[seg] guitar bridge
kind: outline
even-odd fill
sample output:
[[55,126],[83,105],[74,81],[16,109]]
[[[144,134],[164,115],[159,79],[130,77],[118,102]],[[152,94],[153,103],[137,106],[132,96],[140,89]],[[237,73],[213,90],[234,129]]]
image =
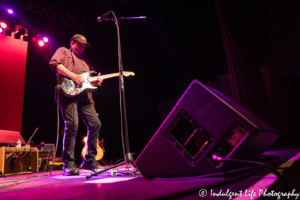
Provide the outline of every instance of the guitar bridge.
[[78,94],[84,89],[82,89],[76,88],[75,93]]
[[73,88],[75,87],[74,82],[71,80],[69,80],[70,84]]

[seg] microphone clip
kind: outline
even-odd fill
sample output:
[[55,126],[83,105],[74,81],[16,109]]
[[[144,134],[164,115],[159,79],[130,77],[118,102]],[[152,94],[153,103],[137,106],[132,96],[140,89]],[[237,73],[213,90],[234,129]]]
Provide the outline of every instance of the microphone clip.
[[101,16],[100,15],[97,19],[98,22],[106,21],[105,18],[106,20],[107,16],[112,12],[110,11],[106,13]]

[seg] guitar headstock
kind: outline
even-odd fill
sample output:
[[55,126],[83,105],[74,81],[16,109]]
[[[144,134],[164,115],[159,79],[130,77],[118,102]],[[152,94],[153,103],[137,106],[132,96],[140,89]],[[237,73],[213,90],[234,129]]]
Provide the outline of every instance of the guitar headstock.
[[130,76],[135,76],[135,73],[133,72],[123,71],[123,76],[127,77]]

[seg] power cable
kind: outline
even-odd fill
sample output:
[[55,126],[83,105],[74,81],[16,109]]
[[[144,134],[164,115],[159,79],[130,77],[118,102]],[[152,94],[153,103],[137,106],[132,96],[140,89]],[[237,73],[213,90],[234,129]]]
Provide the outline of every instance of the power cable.
[[151,200],[166,199],[174,199],[187,196],[198,193],[200,189],[206,188],[206,191],[211,189],[216,188],[232,183],[236,182],[243,179],[247,178],[256,173],[260,170],[259,169],[257,166],[256,168],[252,168],[252,170],[251,171],[238,176],[215,183],[206,185],[205,186],[197,187],[190,189],[178,192],[172,194],[164,195],[152,198],[150,198]]

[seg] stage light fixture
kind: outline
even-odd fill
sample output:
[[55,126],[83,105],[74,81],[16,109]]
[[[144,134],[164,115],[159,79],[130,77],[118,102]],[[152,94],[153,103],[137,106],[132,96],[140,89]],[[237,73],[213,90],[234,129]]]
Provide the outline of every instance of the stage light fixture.
[[3,31],[2,27],[1,29],[0,27],[0,33],[4,32]]
[[41,39],[38,43],[40,47],[41,45],[41,47],[44,46],[44,43]]
[[45,38],[44,36],[43,41],[47,43],[49,40],[46,36]]
[[3,29],[7,28],[7,24],[3,22],[0,23],[1,28],[3,28]]
[[15,39],[20,39],[21,35],[25,35],[25,29],[21,28],[19,28],[17,33],[14,34]]
[[29,40],[29,36],[28,35],[24,35],[23,37],[23,41],[24,41],[28,42]]
[[11,36],[12,32],[12,30],[10,29],[6,29],[5,32],[6,37],[7,36]]
[[13,14],[13,10],[11,9],[9,9],[7,10],[9,14]]
[[25,30],[25,33],[23,37],[23,41],[29,42],[29,30]]
[[9,28],[8,26],[6,30],[5,28],[5,35],[7,36],[11,36],[12,32],[13,32],[17,31],[17,27],[14,25],[9,25]]

